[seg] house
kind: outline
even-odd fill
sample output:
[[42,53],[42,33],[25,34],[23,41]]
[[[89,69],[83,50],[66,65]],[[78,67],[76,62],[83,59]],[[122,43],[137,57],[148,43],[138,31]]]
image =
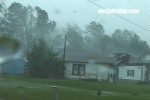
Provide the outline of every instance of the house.
[[1,65],[2,70],[2,74],[22,74],[20,75],[24,74],[24,69],[25,61],[22,59],[14,59],[16,60],[12,60]]
[[149,71],[150,71],[147,63],[146,63],[140,58],[131,57],[131,56],[125,53],[119,53],[117,54],[111,54],[111,57],[109,53],[106,57],[106,54],[102,56],[99,55],[98,57],[86,56],[87,55],[81,56],[75,56],[67,55],[65,58],[65,77],[68,79],[78,79],[87,80],[85,79],[91,80],[95,79],[99,81],[107,81],[112,82],[120,80],[129,80],[144,81],[149,80]]

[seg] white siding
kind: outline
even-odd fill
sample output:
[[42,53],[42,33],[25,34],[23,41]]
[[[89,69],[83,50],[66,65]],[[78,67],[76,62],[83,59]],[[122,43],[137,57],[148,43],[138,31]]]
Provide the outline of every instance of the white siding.
[[[65,64],[65,77],[69,79],[78,79],[76,80],[83,79],[95,79],[100,80],[98,81],[105,80],[111,82],[113,82],[115,78],[114,74],[115,75],[116,75],[114,67],[110,67],[109,65],[103,64],[86,63],[78,63],[68,62],[66,63]],[[146,69],[145,66],[127,66],[121,65],[123,66],[118,66],[118,79],[126,79],[133,80],[144,81],[145,79],[145,73]],[[72,75],[73,65],[74,64],[84,64],[85,66],[85,75],[83,76],[76,75]],[[128,76],[127,73],[128,70],[134,70],[134,76]]]
[[[69,79],[81,79],[79,78],[84,79],[93,79],[104,80],[108,80],[108,73],[110,69],[108,65],[97,64],[89,63],[75,63],[69,62],[65,64],[65,77]],[[85,76],[73,75],[72,76],[72,72],[73,64],[85,64]]]
[[89,79],[90,78],[95,78],[96,80],[96,76],[98,80],[108,80],[108,75],[109,67],[107,65],[97,64],[88,64],[86,65],[86,69],[85,73],[86,71],[85,75],[86,73],[85,78]]
[[[119,79],[125,79],[136,80],[140,80],[144,81],[145,75],[145,66],[120,66],[119,69]],[[130,70],[134,70],[134,76],[127,76],[127,71]]]

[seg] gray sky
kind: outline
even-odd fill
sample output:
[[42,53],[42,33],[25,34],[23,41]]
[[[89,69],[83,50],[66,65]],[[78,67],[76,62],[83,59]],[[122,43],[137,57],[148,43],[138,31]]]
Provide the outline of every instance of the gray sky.
[[[8,6],[13,2],[18,2],[24,5],[38,6],[47,11],[51,20],[55,20],[57,22],[58,26],[59,27],[63,27],[67,24],[65,23],[74,23],[78,24],[82,28],[90,22],[93,21],[97,21],[101,23],[104,27],[105,31],[105,33],[110,35],[116,29],[127,29],[135,32],[142,38],[140,39],[146,40],[150,45],[150,39],[149,41],[150,33],[124,20],[119,18],[112,14],[109,15],[105,14],[99,14],[97,13],[100,8],[90,3],[86,0],[6,0],[6,5]],[[150,30],[150,1],[148,0],[90,0],[106,8],[113,8],[118,9],[116,8],[129,9],[139,9],[141,13],[137,14],[129,14],[123,15],[125,14],[118,14],[121,16],[149,30]]]

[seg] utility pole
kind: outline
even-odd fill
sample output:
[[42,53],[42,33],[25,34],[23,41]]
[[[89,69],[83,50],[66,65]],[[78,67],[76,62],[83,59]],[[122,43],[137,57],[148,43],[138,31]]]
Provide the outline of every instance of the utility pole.
[[66,49],[66,33],[65,36],[64,46],[63,59],[63,67],[65,67],[65,61]]

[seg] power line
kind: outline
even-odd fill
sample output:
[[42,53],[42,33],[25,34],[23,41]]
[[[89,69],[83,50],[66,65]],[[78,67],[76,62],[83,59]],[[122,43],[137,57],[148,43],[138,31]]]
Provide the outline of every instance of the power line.
[[[122,19],[129,22],[130,23],[134,25],[139,27],[144,30],[150,32],[150,30],[147,29],[131,21],[117,14],[113,13],[113,14]],[[89,0],[86,0],[89,2],[103,9],[107,9]]]

